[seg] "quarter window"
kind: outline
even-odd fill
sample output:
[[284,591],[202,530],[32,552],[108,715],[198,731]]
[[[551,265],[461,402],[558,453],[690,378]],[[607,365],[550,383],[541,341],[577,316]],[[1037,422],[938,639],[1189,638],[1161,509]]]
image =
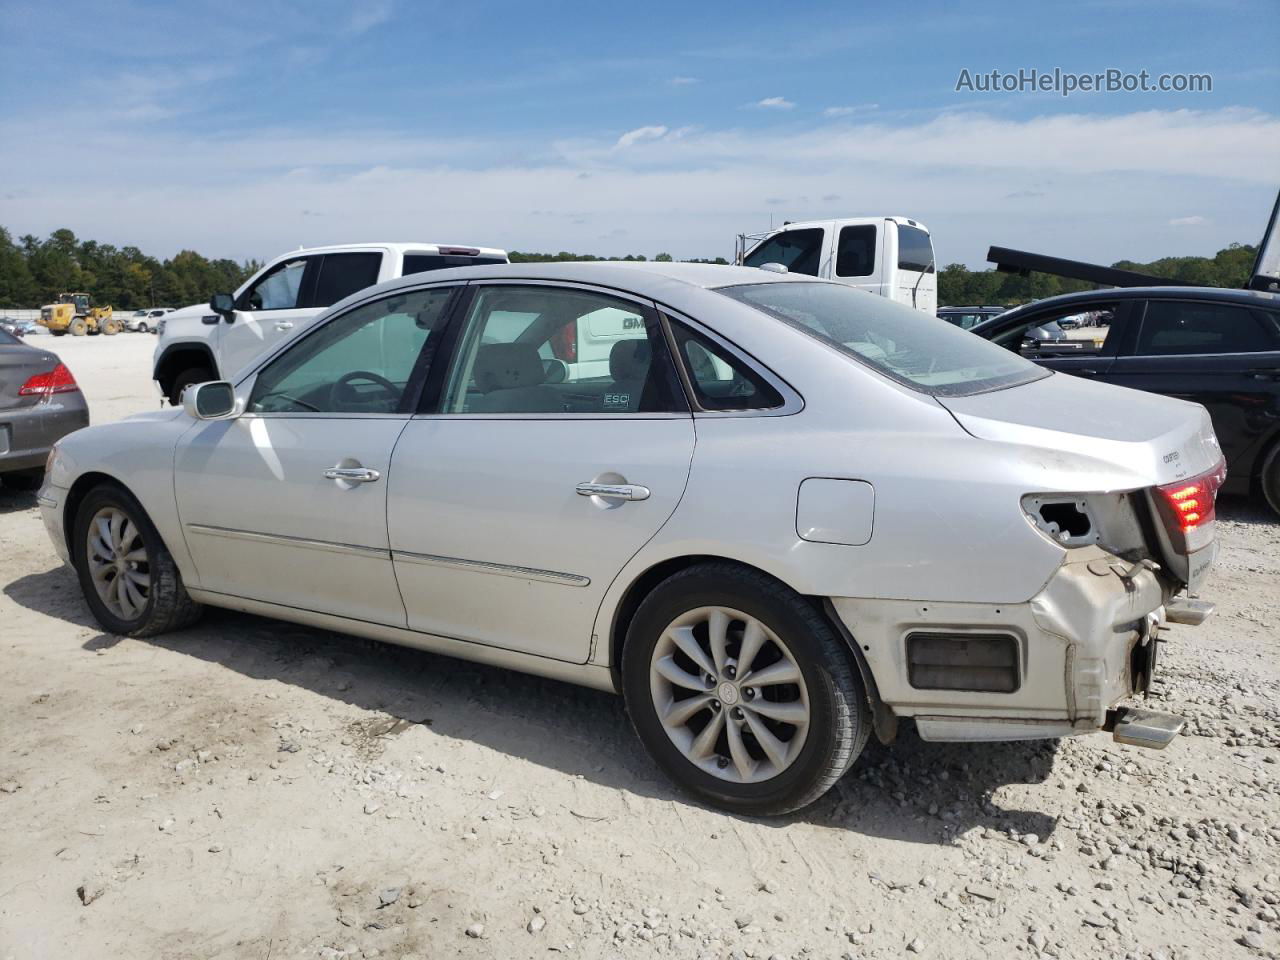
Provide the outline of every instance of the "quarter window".
[[784,231],[765,240],[743,259],[746,266],[758,267],[770,263],[778,263],[787,267],[789,272],[817,276],[819,272],[825,230],[821,228],[810,228]]
[[860,277],[873,275],[875,268],[876,242],[877,227],[873,225],[844,226],[839,232],[836,272],[839,277]]
[[592,292],[537,286],[496,286],[480,287],[471,306],[445,396],[443,412],[461,414],[615,414],[665,412],[686,409],[656,316],[637,304]]
[[274,267],[242,295],[236,305],[238,309],[251,311],[291,309],[299,306],[299,297],[307,267],[309,258],[301,257],[294,260],[283,262]]
[[899,249],[898,254],[898,269],[929,273],[935,272],[934,255],[930,237],[928,233],[915,227],[899,224],[897,228]]
[[248,405],[249,412],[264,413],[297,412],[387,414],[407,411],[411,382],[421,381],[437,347],[453,288],[435,288],[398,294],[369,303],[342,314],[298,341],[262,370],[256,381]]
[[697,403],[702,409],[712,411],[734,411],[772,409],[783,405],[783,398],[774,387],[717,343],[677,321],[669,320],[675,341]]
[[317,307],[328,307],[365,288],[377,283],[383,254],[377,252],[326,254],[321,258],[314,292],[306,306]]
[[1208,302],[1182,301],[1150,301],[1147,306],[1135,352],[1138,356],[1181,355],[1261,352],[1279,349],[1273,338],[1247,308]]

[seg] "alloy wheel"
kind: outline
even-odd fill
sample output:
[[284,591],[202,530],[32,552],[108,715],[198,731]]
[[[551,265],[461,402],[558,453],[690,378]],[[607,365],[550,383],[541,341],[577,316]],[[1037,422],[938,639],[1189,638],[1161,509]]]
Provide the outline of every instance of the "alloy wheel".
[[720,779],[738,783],[757,783],[777,777],[794,763],[803,747],[810,724],[809,697],[801,669],[787,645],[761,621],[732,608],[715,606],[692,609],[674,620],[661,634],[650,661],[650,688],[656,713],[669,739],[691,764]]
[[86,558],[91,578],[100,599],[112,614],[126,621],[137,620],[145,612],[151,592],[151,571],[147,551],[139,528],[124,511],[116,507],[108,506],[99,510],[89,523],[86,536]]

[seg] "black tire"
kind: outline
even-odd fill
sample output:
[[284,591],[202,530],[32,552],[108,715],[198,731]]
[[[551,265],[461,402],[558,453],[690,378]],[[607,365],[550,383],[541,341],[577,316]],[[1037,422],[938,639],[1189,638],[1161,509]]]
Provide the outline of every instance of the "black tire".
[[51,335],[55,337],[61,337],[66,335],[67,331],[64,329],[62,330],[50,330]]
[[182,401],[182,395],[186,388],[193,384],[211,381],[216,379],[216,375],[206,367],[191,367],[183,370],[175,377],[169,389],[168,398],[169,403],[174,406],[180,405]]
[[[188,595],[172,556],[143,508],[127,490],[113,483],[104,483],[92,489],[79,504],[73,524],[71,540],[71,554],[86,601],[95,618],[108,633],[133,637],[150,637],[188,626],[199,618],[203,609]],[[86,543],[89,526],[96,514],[105,507],[112,507],[123,512],[138,529],[147,557],[145,562],[150,576],[149,594],[141,614],[133,619],[124,619],[109,609],[98,594],[88,565]]]
[[145,321],[140,321],[137,327],[136,332],[146,333],[149,331],[149,327]]
[[1277,442],[1264,459],[1259,475],[1259,485],[1264,498],[1267,503],[1276,514],[1280,515],[1280,442]]
[[11,490],[20,491],[35,491],[43,484],[44,469],[31,469],[0,474],[0,484]]
[[[821,612],[801,596],[766,574],[728,562],[711,562],[684,569],[661,583],[643,600],[629,626],[622,656],[622,684],[628,712],[637,734],[655,761],[675,783],[705,803],[739,814],[769,816],[785,814],[813,803],[844,775],[865,746],[873,724],[862,681],[844,643]],[[808,692],[810,715],[807,736],[798,756],[780,774],[758,783],[731,782],[701,770],[673,744],[657,714],[650,686],[650,665],[655,647],[667,626],[684,613],[705,606],[724,606],[760,620],[787,645],[800,669]]]

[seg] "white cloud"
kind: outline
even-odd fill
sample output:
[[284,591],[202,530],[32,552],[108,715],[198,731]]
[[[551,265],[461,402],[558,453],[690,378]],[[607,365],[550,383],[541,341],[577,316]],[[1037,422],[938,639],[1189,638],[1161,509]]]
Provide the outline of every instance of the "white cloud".
[[845,106],[836,106],[825,108],[822,112],[823,116],[829,118],[834,118],[847,116],[859,113],[874,111],[878,109],[880,105],[873,103],[868,104]]
[[690,76],[675,76],[669,79],[669,84],[673,86],[686,86],[699,83],[701,79]]
[[652,125],[634,129],[621,135],[616,142],[613,149],[625,149],[639,142],[663,138],[668,132],[668,127],[660,125]]
[[769,109],[775,109],[790,110],[795,106],[794,102],[787,100],[780,96],[775,96],[762,99],[753,105],[757,107]]
[[1207,222],[1205,217],[1198,215],[1192,215],[1183,217],[1173,218],[1168,221],[1168,225],[1176,227],[1183,226],[1197,226],[1205,224]]
[[392,18],[394,7],[392,0],[360,0],[353,8],[347,22],[347,32],[354,35],[362,34],[375,27],[387,22]]
[[[1149,111],[1116,116],[1060,115],[1017,120],[970,112],[893,126],[881,120],[819,122],[801,131],[643,127],[615,136],[556,141],[532,138],[514,152],[508,137],[438,138],[351,128],[302,133],[258,131],[209,138],[155,132],[140,151],[134,135],[92,118],[74,128],[96,148],[93,165],[72,152],[8,151],[0,154],[0,181],[8,191],[0,221],[16,235],[70,227],[79,235],[166,256],[186,247],[214,256],[266,258],[298,245],[376,238],[454,241],[519,249],[568,250],[605,254],[670,252],[676,256],[729,256],[734,233],[768,226],[769,219],[900,213],[930,225],[942,264],[959,261],[981,265],[988,245],[997,244],[1095,262],[1213,252],[1231,242],[1257,242],[1273,202],[1275,160],[1280,157],[1280,116],[1247,110],[1215,111]],[[0,120],[0,142],[38,142],[50,127],[71,128],[57,117],[22,122]],[[1169,221],[1188,209],[1207,211],[1194,232]],[[1081,151],[1081,143],[1107,143],[1106,151]]]

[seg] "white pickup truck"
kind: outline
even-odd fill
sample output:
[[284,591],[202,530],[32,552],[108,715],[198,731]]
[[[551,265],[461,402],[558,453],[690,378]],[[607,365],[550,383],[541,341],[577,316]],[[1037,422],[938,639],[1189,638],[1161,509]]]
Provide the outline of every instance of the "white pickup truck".
[[748,266],[778,265],[793,273],[800,273],[849,284],[934,315],[937,307],[936,263],[929,230],[920,222],[905,217],[887,216],[816,220],[786,223],[782,228],[762,235],[739,235],[736,262]]
[[369,243],[299,249],[271,260],[234,293],[234,311],[224,316],[212,312],[206,303],[191,306],[169,313],[162,321],[153,360],[153,376],[163,396],[176,405],[189,384],[226,378],[263,351],[304,330],[326,308],[365,287],[406,275],[457,266],[508,263],[507,253],[500,249],[429,243]]

